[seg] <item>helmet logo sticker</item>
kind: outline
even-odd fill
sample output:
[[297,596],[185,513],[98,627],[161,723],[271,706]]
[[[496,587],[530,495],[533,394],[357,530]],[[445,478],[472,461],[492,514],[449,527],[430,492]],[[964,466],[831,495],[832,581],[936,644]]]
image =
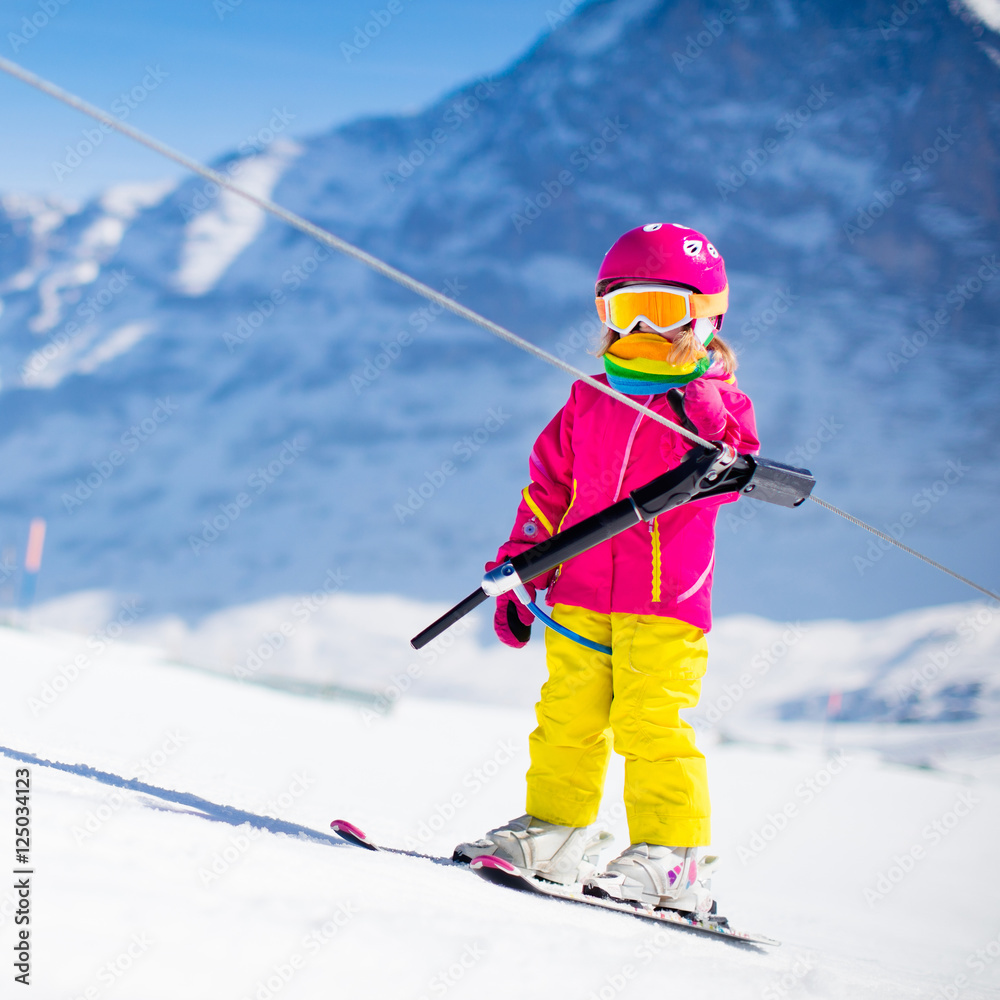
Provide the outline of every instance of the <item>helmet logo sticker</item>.
[[712,257],[717,259],[720,256],[716,248],[710,243],[706,243],[706,247],[709,253]]
[[702,240],[688,239],[683,242],[683,249],[685,254],[693,257],[699,255],[703,248]]
[[661,223],[657,223],[653,224],[648,224],[642,227],[644,232],[654,232],[662,228],[663,224]]

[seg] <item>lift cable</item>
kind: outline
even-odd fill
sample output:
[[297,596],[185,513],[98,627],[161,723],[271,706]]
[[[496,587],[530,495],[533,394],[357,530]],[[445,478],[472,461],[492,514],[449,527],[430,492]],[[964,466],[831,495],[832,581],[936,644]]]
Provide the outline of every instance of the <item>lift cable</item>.
[[[153,151],[245,199],[323,244],[357,260],[376,272],[526,352],[560,369],[698,445],[707,448],[715,448],[711,442],[516,334],[398,269],[272,201],[245,189],[224,174],[210,168],[6,58],[0,56],[0,70],[138,142]],[[811,494],[810,499],[843,518],[999,602],[1000,595],[979,585],[902,543],[898,540],[824,500]]]

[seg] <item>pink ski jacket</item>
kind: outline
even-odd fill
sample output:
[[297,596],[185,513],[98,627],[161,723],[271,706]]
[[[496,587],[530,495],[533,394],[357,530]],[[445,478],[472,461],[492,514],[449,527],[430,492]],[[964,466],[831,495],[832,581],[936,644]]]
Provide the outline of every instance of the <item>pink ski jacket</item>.
[[[530,483],[524,490],[510,540],[501,547],[497,559],[506,559],[599,511],[678,464],[692,445],[677,433],[636,412],[580,380],[573,385],[569,400],[538,437],[529,461]],[[715,523],[719,507],[736,499],[733,494],[692,502],[632,528],[561,565],[550,577],[534,581],[539,590],[547,586],[546,603],[571,605],[602,613],[615,612],[673,617],[707,631],[711,628],[711,590],[714,562]],[[686,412],[702,436],[710,440],[723,440],[744,454],[759,449],[752,404],[737,387],[734,376],[707,374],[684,387]],[[637,398],[647,407],[676,421],[676,416],[665,394]]]

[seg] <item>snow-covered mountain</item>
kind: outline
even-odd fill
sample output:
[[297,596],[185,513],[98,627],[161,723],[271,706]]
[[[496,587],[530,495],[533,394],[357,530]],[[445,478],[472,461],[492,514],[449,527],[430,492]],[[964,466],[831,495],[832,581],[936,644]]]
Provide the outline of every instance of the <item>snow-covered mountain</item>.
[[[415,116],[364,120],[317,137],[290,137],[280,114],[269,115],[270,146],[245,147],[217,164],[243,182],[592,371],[592,278],[603,252],[618,233],[645,220],[681,220],[709,232],[727,258],[734,300],[725,330],[742,354],[741,383],[756,400],[765,454],[815,469],[820,494],[988,584],[997,584],[997,350],[1000,70],[995,34],[940,0],[905,13],[867,2],[618,0],[580,5],[507,72],[472,83]],[[532,438],[567,395],[567,378],[417,300],[198,179],[172,189],[120,188],[79,209],[7,196],[0,214],[0,464],[0,545],[21,544],[29,517],[46,516],[50,526],[42,596],[105,586],[139,596],[144,609],[194,616],[222,606],[322,587],[332,573],[346,589],[455,600],[467,592],[510,523]],[[792,512],[742,502],[721,516],[717,609],[787,617],[870,616],[971,595],[814,506]]]

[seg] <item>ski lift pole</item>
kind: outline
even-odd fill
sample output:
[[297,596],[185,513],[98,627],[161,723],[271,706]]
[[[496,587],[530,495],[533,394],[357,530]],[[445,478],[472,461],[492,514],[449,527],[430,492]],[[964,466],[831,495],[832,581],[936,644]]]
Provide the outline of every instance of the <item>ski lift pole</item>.
[[479,588],[411,640],[413,649],[421,649],[489,598],[499,596],[548,573],[561,564],[643,521],[651,521],[661,514],[696,499],[736,492],[787,507],[799,506],[810,494],[816,480],[809,471],[750,455],[740,455],[727,445],[717,443],[713,448],[697,447],[689,451],[680,465],[633,491],[625,498],[526,550],[487,573]]

